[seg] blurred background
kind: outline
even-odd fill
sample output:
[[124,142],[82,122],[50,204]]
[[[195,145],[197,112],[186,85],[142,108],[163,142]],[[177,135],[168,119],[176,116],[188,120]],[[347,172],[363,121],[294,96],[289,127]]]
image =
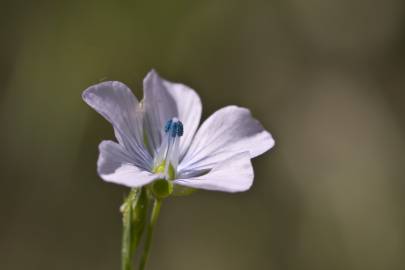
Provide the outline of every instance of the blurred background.
[[81,92],[90,85],[106,80],[119,80],[129,85],[140,99],[142,95],[142,78],[153,67],[166,79],[185,83],[197,90],[203,100],[204,118],[225,105],[234,104],[250,108],[254,114],[275,137],[277,147],[254,161],[256,177],[253,188],[247,193],[233,194],[200,191],[188,197],[172,198],[165,201],[154,238],[149,269],[201,270],[206,269],[262,269],[281,270],[322,269],[404,269],[405,261],[405,167],[405,2],[401,0],[336,0],[166,1],[43,1],[1,0],[0,47],[0,270],[33,269],[120,269],[121,219],[118,209],[128,189],[102,182],[96,174],[97,147],[101,140],[114,138],[111,126],[81,100]]

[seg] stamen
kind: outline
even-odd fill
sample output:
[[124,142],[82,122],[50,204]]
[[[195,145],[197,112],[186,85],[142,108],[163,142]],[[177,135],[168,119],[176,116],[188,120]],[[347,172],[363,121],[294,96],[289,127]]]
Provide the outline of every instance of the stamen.
[[178,120],[175,118],[168,120],[165,125],[164,131],[167,133],[170,131],[172,137],[177,137],[175,136],[181,137],[183,134],[184,133],[183,126],[182,122]]
[[170,120],[167,121],[165,127],[165,133],[166,133],[171,129],[172,123],[173,122],[171,118]]
[[174,176],[173,173],[169,174],[170,170],[174,171],[174,175],[175,174],[180,156],[179,141],[184,132],[182,122],[177,119],[178,118],[174,118],[167,121],[164,127],[165,136],[155,159],[155,168],[161,173],[163,173],[163,177],[168,180],[173,180]]
[[179,121],[178,123],[177,130],[177,134],[180,138],[183,134],[183,126],[182,122]]
[[178,122],[174,122],[171,127],[171,135],[174,139],[176,137],[177,133]]

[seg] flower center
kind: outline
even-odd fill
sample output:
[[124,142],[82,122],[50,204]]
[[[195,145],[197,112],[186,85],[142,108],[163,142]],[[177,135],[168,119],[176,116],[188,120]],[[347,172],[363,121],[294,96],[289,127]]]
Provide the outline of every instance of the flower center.
[[183,135],[183,123],[176,118],[174,118],[167,121],[164,127],[164,137],[161,145],[158,151],[155,160],[154,173],[162,173],[164,178],[167,180],[174,180],[176,171],[178,165],[180,153],[179,144],[180,137]]

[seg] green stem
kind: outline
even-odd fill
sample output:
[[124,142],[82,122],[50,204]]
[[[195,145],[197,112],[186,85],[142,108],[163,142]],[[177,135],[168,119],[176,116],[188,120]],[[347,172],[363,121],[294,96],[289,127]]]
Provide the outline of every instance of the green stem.
[[150,248],[152,240],[154,226],[156,223],[159,215],[162,202],[162,200],[156,198],[154,201],[153,207],[150,220],[150,223],[148,224],[147,231],[143,253],[140,262],[139,266],[139,270],[144,270],[147,260],[148,260]]
[[131,240],[131,227],[132,213],[132,209],[130,209],[130,206],[125,206],[128,208],[123,210],[123,224],[122,245],[121,254],[122,266],[121,270],[130,270],[132,269],[132,265],[131,263],[132,259]]
[[139,244],[142,233],[145,226],[147,213],[148,200],[145,188],[140,189],[134,188],[130,192],[124,203],[121,208],[123,216],[123,225],[122,246],[121,255],[122,265],[121,270],[132,270],[132,262],[134,254]]

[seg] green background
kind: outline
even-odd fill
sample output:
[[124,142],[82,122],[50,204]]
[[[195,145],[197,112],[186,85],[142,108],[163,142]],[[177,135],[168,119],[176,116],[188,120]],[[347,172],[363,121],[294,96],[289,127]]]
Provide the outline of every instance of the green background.
[[120,254],[121,220],[118,209],[128,189],[101,181],[96,173],[97,147],[101,140],[114,138],[111,126],[81,100],[81,92],[89,86],[104,80],[117,80],[127,83],[141,98],[143,77],[152,67],[169,80],[182,82],[196,89],[202,98],[204,119],[219,108],[231,104],[247,107],[275,137],[276,145],[270,152],[254,160],[256,178],[252,189],[246,193],[232,194],[200,191],[188,197],[167,199],[164,203],[155,236],[148,269],[184,270],[217,269],[224,270],[267,269],[276,270],[329,269],[403,269],[405,262],[404,164],[405,136],[405,2],[401,0],[320,0],[230,1],[220,0],[198,1],[41,1],[1,1],[0,10],[0,269],[79,269],[119,269]]

